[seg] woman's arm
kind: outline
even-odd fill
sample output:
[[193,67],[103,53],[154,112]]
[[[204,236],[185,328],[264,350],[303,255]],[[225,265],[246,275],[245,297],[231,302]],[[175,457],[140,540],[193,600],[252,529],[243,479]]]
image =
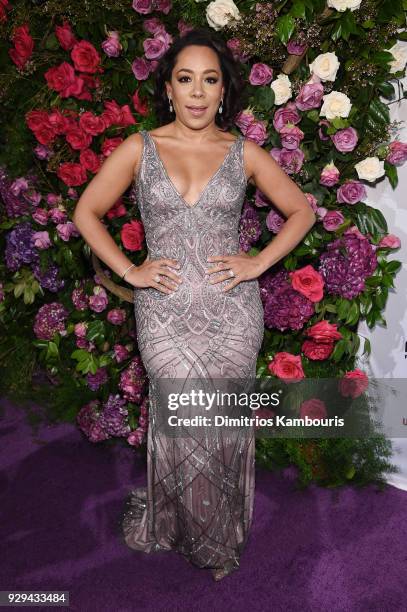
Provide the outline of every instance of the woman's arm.
[[115,272],[120,276],[132,263],[116,244],[101,220],[106,213],[129,186],[134,177],[135,171],[141,157],[142,137],[138,134],[133,134],[124,140],[106,159],[97,173],[87,186],[76,205],[72,219],[84,239],[96,255]]
[[316,220],[316,216],[304,194],[294,181],[290,178],[269,153],[254,142],[247,140],[244,145],[245,153],[245,164],[248,170],[249,182],[254,183],[267,197],[287,218],[282,228],[269,244],[254,257],[259,264],[260,273],[265,271],[294,249],[314,224]]
[[[135,174],[141,159],[143,140],[141,134],[133,134],[124,140],[107,158],[96,175],[87,186],[76,205],[72,219],[84,239],[96,255],[101,260],[117,274],[121,276],[132,263],[120,249],[103,224],[101,219],[128,187],[134,179]],[[165,258],[151,262],[147,259],[139,266],[133,267],[126,275],[125,280],[136,287],[154,287],[164,293],[170,293],[180,282],[179,278],[164,266],[168,265],[176,267],[178,263],[174,260]],[[155,280],[158,274],[162,275],[159,283]]]

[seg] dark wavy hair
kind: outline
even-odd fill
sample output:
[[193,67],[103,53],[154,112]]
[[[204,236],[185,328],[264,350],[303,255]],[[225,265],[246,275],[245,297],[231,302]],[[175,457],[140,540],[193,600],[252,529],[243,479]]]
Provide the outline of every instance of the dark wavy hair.
[[185,35],[177,37],[166,52],[160,59],[154,74],[154,83],[153,102],[160,125],[166,124],[174,120],[175,111],[170,112],[168,98],[166,93],[165,82],[170,82],[173,69],[178,55],[181,50],[190,45],[200,45],[209,47],[217,54],[221,68],[224,90],[222,114],[216,112],[215,123],[225,132],[233,126],[236,115],[245,108],[247,100],[245,82],[241,73],[240,64],[235,60],[231,51],[221,37],[208,28],[201,27],[188,31]]

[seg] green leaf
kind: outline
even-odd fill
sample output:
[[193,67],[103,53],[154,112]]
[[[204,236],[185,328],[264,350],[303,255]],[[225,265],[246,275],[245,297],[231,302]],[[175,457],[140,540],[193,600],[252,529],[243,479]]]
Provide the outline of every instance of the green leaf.
[[275,30],[280,40],[283,44],[287,44],[291,37],[295,29],[295,22],[293,18],[290,14],[286,14],[279,17],[276,22]]
[[358,321],[360,315],[358,303],[357,302],[353,302],[349,310],[348,315],[345,322],[347,324],[353,325],[354,324]]
[[394,58],[393,54],[387,51],[383,50],[382,51],[378,51],[371,55],[371,59],[374,63],[383,67],[386,68],[389,63],[394,60]]
[[295,0],[292,7],[291,8],[289,13],[294,17],[305,19],[306,16],[305,11],[305,5],[303,1],[299,0]]
[[57,358],[59,355],[59,350],[55,342],[50,341],[48,344],[48,348],[46,357],[47,361],[49,359]]
[[270,111],[274,104],[275,99],[275,95],[274,90],[269,86],[261,87],[257,88],[254,97],[255,105],[261,110]]
[[389,179],[389,181],[394,191],[398,184],[398,174],[397,169],[395,165],[391,164],[385,160],[384,164],[385,172],[386,175]]
[[96,320],[91,322],[88,326],[86,337],[89,341],[105,341],[105,326],[103,321],[99,320]]
[[355,468],[353,465],[346,471],[345,476],[349,480],[353,478],[356,472]]
[[401,268],[402,264],[401,262],[396,260],[391,260],[393,261],[389,261],[386,266],[386,272],[389,273],[394,273],[398,271]]

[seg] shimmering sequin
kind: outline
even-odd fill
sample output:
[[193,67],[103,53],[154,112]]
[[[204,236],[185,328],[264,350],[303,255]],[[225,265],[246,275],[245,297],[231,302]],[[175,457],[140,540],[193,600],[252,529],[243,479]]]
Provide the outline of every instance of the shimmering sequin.
[[147,488],[132,490],[122,524],[125,541],[129,547],[147,552],[158,550],[177,550],[198,567],[220,568],[231,562],[237,566],[251,526],[254,494],[254,431],[225,432],[221,427],[210,428],[198,436],[171,438],[157,426],[157,417],[165,408],[159,405],[156,381],[169,378],[183,380],[244,379],[255,378],[257,357],[264,335],[263,309],[257,279],[243,282],[225,293],[221,290],[231,279],[211,285],[209,281],[213,275],[205,276],[205,269],[215,265],[206,261],[209,255],[236,254],[239,250],[238,227],[247,184],[243,160],[244,137],[240,135],[232,145],[221,166],[209,181],[193,206],[187,204],[170,180],[150,134],[142,129],[144,142],[142,158],[136,182],[137,201],[144,226],[149,259],[174,258],[181,264],[179,271],[183,281],[178,290],[168,295],[153,288],[134,289],[134,301],[138,346],[149,377],[150,416],[147,446]]

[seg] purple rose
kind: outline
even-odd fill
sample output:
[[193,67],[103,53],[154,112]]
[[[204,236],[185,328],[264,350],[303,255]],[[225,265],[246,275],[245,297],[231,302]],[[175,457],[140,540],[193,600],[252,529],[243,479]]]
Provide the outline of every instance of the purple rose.
[[256,63],[252,66],[249,78],[249,82],[253,85],[265,85],[271,82],[273,75],[273,70],[267,65],[263,63]]
[[155,10],[163,13],[167,15],[170,11],[172,7],[172,4],[170,0],[156,0],[155,5]]
[[110,57],[118,57],[122,49],[122,46],[119,39],[119,33],[116,31],[111,31],[109,36],[101,45],[102,48],[106,55]]
[[42,208],[38,208],[32,213],[32,217],[38,224],[42,225],[46,225],[48,221],[48,211]]
[[266,127],[263,122],[259,121],[254,121],[249,124],[245,133],[246,138],[252,140],[261,146],[265,141],[267,137],[267,132]]
[[339,130],[333,135],[331,135],[331,139],[334,145],[339,152],[345,153],[353,151],[356,146],[358,142],[358,135],[356,130],[352,126],[344,129]]
[[155,35],[165,30],[165,27],[158,17],[150,17],[152,18],[145,19],[143,22],[143,29],[149,33]]
[[300,122],[301,118],[300,114],[298,113],[297,108],[294,102],[288,102],[286,106],[279,109],[275,112],[273,119],[273,125],[277,132],[280,132],[284,125],[288,123],[292,123],[295,125]]
[[121,325],[126,319],[126,314],[124,310],[119,308],[115,308],[115,309],[110,310],[107,315],[107,319],[111,324],[116,325]]
[[36,248],[43,250],[49,248],[51,245],[51,241],[49,237],[49,233],[46,231],[37,231],[39,232],[34,232],[31,238],[32,242]]
[[270,201],[267,197],[260,189],[256,188],[255,193],[255,198],[254,203],[257,207],[261,208],[262,207],[267,207],[270,205]]
[[270,153],[273,157],[279,164],[284,171],[288,174],[292,174],[296,173],[300,171],[302,167],[304,159],[304,152],[300,149],[290,150],[284,149],[280,149],[276,147],[271,149]]
[[62,210],[58,208],[53,208],[49,213],[49,217],[54,223],[59,224],[63,223],[65,222],[67,218],[67,214],[65,210]]
[[133,61],[132,66],[132,71],[134,75],[137,80],[145,80],[149,78],[151,67],[150,63],[146,59],[142,57],[138,57]]
[[298,42],[294,40],[290,40],[287,45],[287,50],[289,54],[294,55],[302,55],[308,46],[305,44],[301,44]]
[[96,312],[101,312],[107,307],[108,303],[108,298],[106,292],[104,288],[100,286],[96,286],[93,290],[94,295],[89,297],[89,308]]
[[353,205],[361,201],[367,197],[366,189],[364,184],[357,180],[348,180],[342,185],[338,188],[336,196],[337,196],[337,202],[343,204],[349,204]]
[[299,147],[300,143],[304,137],[304,132],[298,127],[288,123],[281,129],[280,134],[281,143],[284,148],[289,149],[296,149]]
[[308,83],[302,86],[295,100],[295,104],[298,109],[302,111],[305,111],[320,107],[322,98],[324,94],[324,90],[321,83]]
[[322,222],[324,229],[328,231],[334,231],[345,221],[344,217],[340,211],[336,210],[329,210],[324,216]]
[[69,241],[72,236],[77,237],[80,235],[74,223],[70,221],[66,222],[68,223],[58,224],[56,228],[59,238],[60,238],[64,241]]
[[148,38],[143,41],[143,46],[145,53],[146,58],[152,60],[158,60],[165,54],[168,49],[170,45],[169,34],[161,32],[153,38]]
[[326,165],[323,169],[321,173],[320,180],[320,184],[325,186],[330,187],[334,185],[338,182],[339,178],[339,171],[332,162]]
[[152,12],[153,11],[153,7],[154,5],[152,0],[133,0],[132,4],[132,8],[137,12],[141,14],[147,14]]
[[276,234],[278,234],[285,222],[284,217],[274,210],[270,210],[266,218],[266,225],[269,230],[270,231]]

